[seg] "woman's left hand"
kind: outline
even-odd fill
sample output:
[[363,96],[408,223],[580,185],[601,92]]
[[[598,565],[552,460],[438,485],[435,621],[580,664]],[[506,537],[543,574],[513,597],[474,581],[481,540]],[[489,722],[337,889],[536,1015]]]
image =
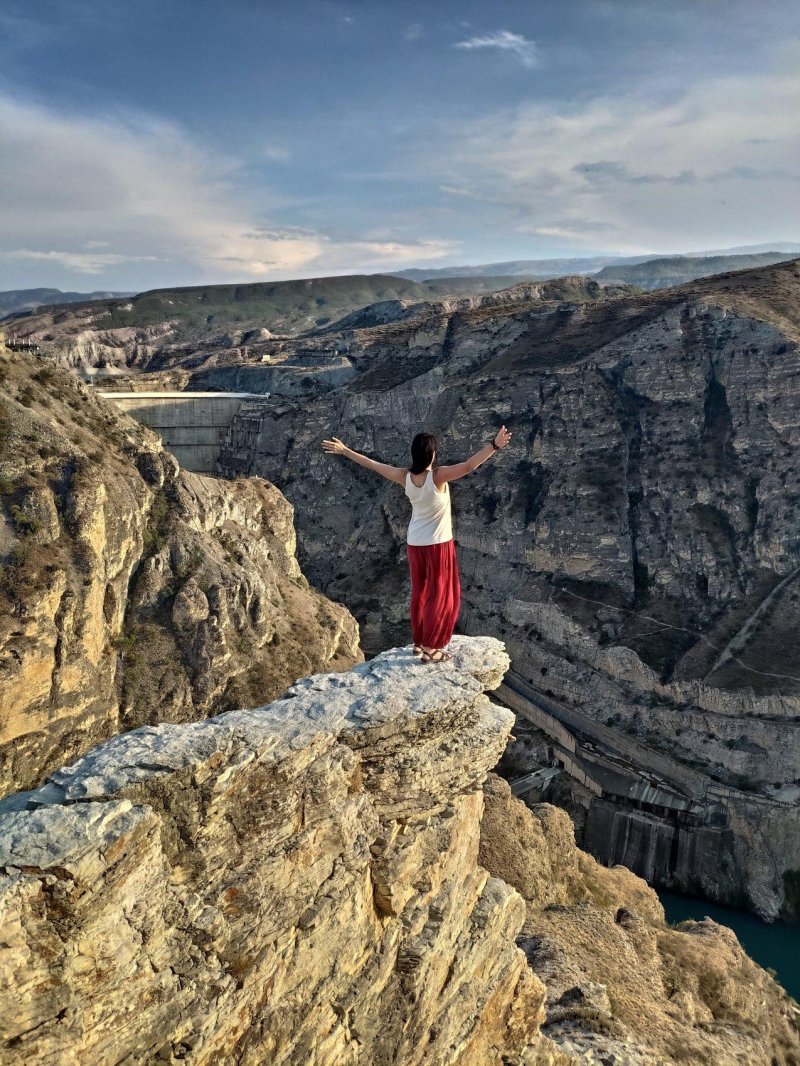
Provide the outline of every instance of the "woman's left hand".
[[509,442],[512,435],[510,431],[507,430],[505,426],[502,426],[495,436],[494,441],[498,448],[501,449],[505,447]]
[[322,446],[326,453],[340,455],[345,453],[346,449],[346,445],[338,438],[335,437],[329,440],[324,440]]

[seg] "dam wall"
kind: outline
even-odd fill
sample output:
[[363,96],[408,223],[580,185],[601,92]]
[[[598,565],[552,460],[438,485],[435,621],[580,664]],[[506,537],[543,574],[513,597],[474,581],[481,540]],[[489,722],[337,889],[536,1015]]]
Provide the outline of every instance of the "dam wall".
[[165,448],[171,452],[185,469],[199,473],[214,473],[220,451],[227,438],[228,429],[244,400],[266,400],[269,394],[206,392],[125,392],[101,391],[100,395],[114,403],[136,420],[160,434]]
[[[593,719],[581,711],[549,698],[512,669],[508,671],[494,696],[549,739],[544,765],[564,771],[543,780],[538,799],[545,799],[553,785],[561,798],[554,799],[572,814],[578,844],[605,865],[624,865],[652,884],[754,911],[767,920],[794,916],[794,903],[787,893],[800,857],[800,810],[796,804],[727,786]],[[527,768],[535,772],[544,769],[538,752]]]

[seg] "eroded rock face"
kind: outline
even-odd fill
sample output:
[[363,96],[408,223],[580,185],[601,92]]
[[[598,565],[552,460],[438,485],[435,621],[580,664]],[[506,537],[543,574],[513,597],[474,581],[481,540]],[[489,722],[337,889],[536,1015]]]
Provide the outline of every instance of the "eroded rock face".
[[[339,337],[360,375],[343,387],[316,399],[240,411],[221,461],[224,472],[260,473],[278,484],[297,508],[300,559],[310,581],[357,614],[366,652],[406,639],[408,582],[404,540],[410,510],[402,489],[351,463],[323,454],[320,442],[334,432],[352,446],[391,463],[406,464],[411,435],[422,427],[438,434],[443,464],[464,459],[504,423],[515,433],[508,449],[453,486],[454,530],[462,577],[461,633],[490,631],[505,641],[516,669],[547,694],[708,774],[721,785],[780,800],[758,851],[736,845],[736,871],[705,890],[738,905],[742,896],[765,916],[789,911],[783,880],[800,868],[800,672],[796,669],[800,596],[800,544],[795,523],[800,490],[800,261],[768,268],[712,278],[655,294],[447,311],[443,304],[383,325],[345,330]],[[758,838],[764,804],[744,805],[732,828],[739,842]],[[703,862],[678,887],[693,890]]]
[[262,480],[224,482],[183,472],[156,436],[90,394],[67,373],[18,355],[0,361],[0,484],[3,500],[0,547],[4,562],[0,576],[0,793],[36,785],[47,772],[122,729],[160,721],[185,721],[274,698],[294,680],[320,668],[345,668],[361,660],[357,624],[348,611],[310,589],[297,564],[292,508],[278,490]]
[[426,667],[406,648],[393,649],[350,671],[306,677],[271,705],[186,724],[149,726],[112,738],[36,790],[0,800],[0,1036],[4,1063],[165,1062],[340,1066],[565,1066],[615,1061],[650,1066],[797,1062],[800,1045],[792,1004],[772,978],[745,956],[731,931],[709,921],[668,928],[655,892],[625,868],[606,869],[576,849],[567,813],[544,803],[528,809],[488,772],[506,743],[513,716],[483,694],[498,685],[510,661],[498,640],[456,636],[451,663]]
[[[663,681],[705,680],[709,687],[800,697],[800,681],[788,670],[770,669],[771,657],[795,645],[797,580],[784,585],[765,618],[724,656],[720,654],[770,592],[800,568],[800,549],[793,520],[800,488],[797,460],[800,386],[800,264],[793,262],[654,294],[451,310],[442,302],[392,324],[333,333],[327,344],[344,349],[359,376],[332,394],[240,412],[220,462],[225,473],[261,473],[275,481],[297,507],[301,559],[314,583],[346,595],[365,627],[368,651],[390,638],[400,620],[394,602],[373,606],[372,584],[393,569],[409,514],[403,491],[359,467],[324,455],[319,443],[333,428],[354,447],[402,465],[415,430],[428,427],[439,435],[441,462],[457,461],[483,444],[502,421],[516,434],[510,447],[453,488],[456,538],[467,575],[464,623],[478,627],[492,617],[522,638],[530,625],[523,608],[552,601],[598,645],[627,647]],[[348,537],[354,528],[360,535],[344,554],[329,551],[329,536]],[[640,617],[654,613],[663,624],[657,632],[641,633]]]
[[504,747],[513,716],[483,695],[498,683],[509,662],[499,642],[488,638],[455,638],[453,663],[426,668],[406,648],[387,652],[350,672],[307,677],[269,706],[188,724],[145,727],[111,739],[32,793],[10,797],[0,805],[0,857],[4,942],[0,957],[0,1024],[7,1063],[159,1061],[326,1064],[497,1063],[513,1061],[536,1036],[545,991],[513,943],[526,912],[519,894],[477,865],[483,778]]

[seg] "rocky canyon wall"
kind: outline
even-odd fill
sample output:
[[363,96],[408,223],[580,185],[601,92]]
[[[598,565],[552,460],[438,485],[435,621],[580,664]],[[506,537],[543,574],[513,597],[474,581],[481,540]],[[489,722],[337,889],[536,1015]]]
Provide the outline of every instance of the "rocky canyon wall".
[[[439,435],[442,463],[464,459],[503,422],[515,433],[509,448],[453,487],[454,531],[462,577],[461,633],[491,632],[506,641],[515,667],[543,691],[711,776],[718,784],[776,801],[762,867],[753,884],[750,904],[773,915],[786,904],[784,879],[800,870],[800,675],[795,667],[800,628],[800,549],[796,521],[800,489],[800,263],[712,278],[656,294],[558,302],[477,308],[453,313],[432,306],[410,318],[342,332],[339,338],[360,375],[340,389],[301,403],[278,400],[258,411],[240,411],[221,462],[225,473],[257,473],[274,480],[298,509],[299,557],[311,581],[355,612],[366,651],[408,639],[406,607],[409,592],[404,540],[409,508],[401,489],[352,464],[323,454],[321,440],[335,434],[366,454],[403,465],[413,433],[425,427]],[[735,831],[759,838],[762,806],[756,803]],[[738,883],[753,879],[742,866]]]
[[232,483],[185,473],[162,447],[157,437],[81,386],[70,374],[28,356],[0,352],[0,556],[0,793],[34,785],[48,772],[116,732],[146,723],[190,720],[275,697],[297,678],[320,668],[347,667],[362,659],[356,622],[349,612],[310,588],[297,563],[292,508],[276,488],[260,479]]

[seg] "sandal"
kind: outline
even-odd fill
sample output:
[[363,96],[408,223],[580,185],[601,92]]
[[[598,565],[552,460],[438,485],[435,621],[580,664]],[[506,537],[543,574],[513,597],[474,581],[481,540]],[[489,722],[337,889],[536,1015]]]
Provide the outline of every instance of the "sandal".
[[435,649],[432,654],[423,651],[422,659],[421,661],[425,663],[440,663],[451,659],[450,655],[440,649]]
[[413,654],[418,655],[422,654],[423,650],[422,646],[418,644],[413,644]]

